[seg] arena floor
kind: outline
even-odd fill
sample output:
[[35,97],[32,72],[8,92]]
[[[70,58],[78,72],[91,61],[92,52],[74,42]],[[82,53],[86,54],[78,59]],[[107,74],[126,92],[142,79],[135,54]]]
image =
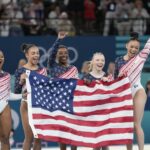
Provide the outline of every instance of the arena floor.
[[[126,147],[124,146],[112,146],[111,145],[110,150],[126,150]],[[51,148],[45,148],[43,149],[42,147],[42,150],[59,150],[58,146],[57,148],[55,147],[56,148],[49,147]],[[79,147],[78,150],[93,150],[91,148]],[[150,150],[150,145],[145,145],[144,150]],[[138,150],[137,145],[134,145],[133,150]],[[22,150],[20,149],[10,149],[13,150]],[[67,149],[68,150],[70,150],[69,146]]]

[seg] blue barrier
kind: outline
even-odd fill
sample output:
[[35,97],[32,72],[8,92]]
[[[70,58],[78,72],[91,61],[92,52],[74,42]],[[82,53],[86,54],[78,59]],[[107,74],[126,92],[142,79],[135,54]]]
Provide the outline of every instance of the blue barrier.
[[[105,69],[106,69],[109,62],[110,61],[114,61],[115,57],[116,57],[115,52],[115,37],[101,37],[99,36],[95,37],[90,37],[86,36],[88,37],[71,37],[65,38],[61,43],[69,47],[70,61],[72,63],[80,70],[82,63],[86,60],[90,60],[94,52],[99,52],[99,51],[103,52],[106,58],[106,65]],[[14,74],[15,71],[18,65],[19,59],[24,58],[24,54],[20,51],[20,47],[22,43],[34,43],[39,46],[41,56],[40,63],[42,65],[46,66],[47,59],[50,48],[55,40],[57,38],[55,37],[47,36],[41,37],[16,37],[0,38],[0,43],[1,47],[0,47],[4,52],[5,56],[5,60],[4,69],[12,74]],[[11,63],[11,68],[10,66]]]

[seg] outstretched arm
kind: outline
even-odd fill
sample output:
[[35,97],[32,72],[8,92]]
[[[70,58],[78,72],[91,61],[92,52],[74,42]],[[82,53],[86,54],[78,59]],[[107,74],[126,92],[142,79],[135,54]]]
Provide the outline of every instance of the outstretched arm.
[[144,59],[145,59],[145,62],[147,58],[150,53],[150,38],[149,38],[145,45],[143,50],[140,51],[139,56],[140,57]]
[[67,34],[66,32],[59,32],[58,35],[58,37],[54,43],[51,48],[51,52],[48,60],[48,67],[52,66],[55,62],[57,52],[59,45],[61,41],[61,40],[65,38]]

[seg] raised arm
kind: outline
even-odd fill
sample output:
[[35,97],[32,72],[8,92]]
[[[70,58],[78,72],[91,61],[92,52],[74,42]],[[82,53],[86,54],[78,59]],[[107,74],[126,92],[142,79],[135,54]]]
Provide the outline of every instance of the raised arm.
[[65,38],[67,34],[66,32],[59,32],[58,35],[58,37],[54,43],[51,48],[51,52],[49,56],[48,63],[48,68],[52,66],[55,62],[57,52],[59,45],[61,41],[61,40]]
[[140,51],[139,56],[140,57],[144,59],[145,59],[145,62],[147,58],[150,53],[150,38],[149,38],[145,45],[143,50]]

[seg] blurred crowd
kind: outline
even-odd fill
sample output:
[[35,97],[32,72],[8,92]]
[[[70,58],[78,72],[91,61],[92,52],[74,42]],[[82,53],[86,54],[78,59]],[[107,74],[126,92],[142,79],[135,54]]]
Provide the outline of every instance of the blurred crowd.
[[142,35],[146,34],[150,34],[150,28],[147,27],[150,26],[149,17],[150,19],[150,0],[0,0],[0,36],[6,36],[41,35],[56,35],[60,31],[67,31],[71,36],[78,35],[96,34],[105,36],[110,35],[125,35],[132,31],[135,31]]

